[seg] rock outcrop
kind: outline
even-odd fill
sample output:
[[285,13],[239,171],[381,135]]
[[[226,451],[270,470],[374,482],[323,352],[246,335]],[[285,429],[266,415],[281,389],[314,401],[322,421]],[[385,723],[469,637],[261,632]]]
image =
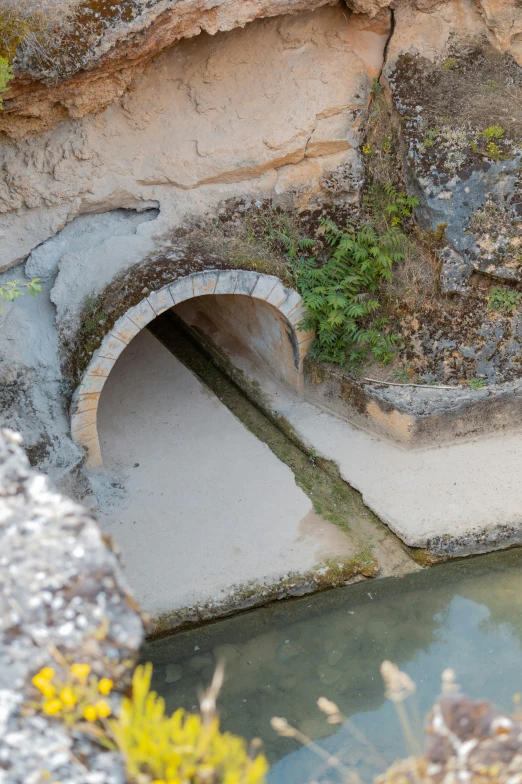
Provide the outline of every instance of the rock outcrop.
[[76,784],[122,784],[126,779],[123,763],[118,754],[104,751],[86,735],[72,735],[63,724],[27,707],[39,697],[30,680],[42,667],[52,667],[59,673],[63,663],[86,662],[98,676],[111,678],[120,691],[126,686],[143,637],[143,623],[122,573],[117,557],[106,545],[95,521],[83,508],[52,490],[47,479],[31,470],[15,433],[5,430],[0,432],[0,765],[3,784],[20,784],[45,778],[51,781],[66,781]]

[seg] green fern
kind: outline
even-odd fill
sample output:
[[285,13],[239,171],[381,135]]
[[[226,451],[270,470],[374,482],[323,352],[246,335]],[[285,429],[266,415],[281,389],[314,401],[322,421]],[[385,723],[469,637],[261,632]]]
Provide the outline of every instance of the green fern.
[[396,226],[392,226],[379,235],[370,223],[357,230],[351,227],[342,232],[331,219],[321,220],[325,241],[331,249],[330,259],[322,266],[318,266],[315,257],[300,257],[294,266],[296,283],[307,309],[307,315],[299,327],[304,330],[315,330],[316,338],[310,352],[315,359],[344,365],[347,361],[359,362],[370,352],[376,360],[385,364],[392,359],[394,346],[398,338],[395,334],[387,334],[387,321],[381,318],[368,327],[364,325],[380,306],[375,296],[381,282],[392,278],[392,266],[403,259],[402,247],[404,236]]

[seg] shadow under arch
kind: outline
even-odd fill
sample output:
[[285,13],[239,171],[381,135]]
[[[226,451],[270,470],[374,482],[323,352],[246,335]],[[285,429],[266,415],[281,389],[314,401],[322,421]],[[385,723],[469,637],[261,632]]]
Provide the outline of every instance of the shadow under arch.
[[[215,270],[199,272],[180,278],[147,296],[118,319],[93,356],[74,394],[71,409],[71,434],[74,442],[86,452],[86,469],[91,470],[102,468],[102,459],[97,427],[98,404],[103,387],[120,354],[137,334],[159,315],[183,302],[197,298],[209,298],[213,295],[237,295],[261,301],[275,310],[287,326],[292,345],[291,360],[292,367],[271,368],[276,377],[300,391],[303,384],[303,361],[314,337],[314,333],[298,331],[298,326],[305,314],[304,304],[298,292],[284,286],[276,276],[244,270]],[[248,325],[248,309],[243,314],[243,327]]]

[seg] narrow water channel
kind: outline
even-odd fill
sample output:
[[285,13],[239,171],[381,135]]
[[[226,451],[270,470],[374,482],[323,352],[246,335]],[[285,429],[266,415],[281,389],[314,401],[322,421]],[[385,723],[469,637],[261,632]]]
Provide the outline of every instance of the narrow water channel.
[[[277,737],[270,725],[271,716],[283,716],[333,754],[338,755],[368,783],[379,770],[379,764],[352,735],[348,726],[330,726],[315,705],[319,696],[333,699],[388,763],[406,753],[393,705],[384,699],[379,667],[384,658],[398,663],[417,683],[416,701],[421,715],[429,709],[439,690],[441,672],[451,665],[463,690],[471,696],[487,698],[509,710],[513,696],[522,686],[520,663],[522,640],[522,551],[514,550],[443,565],[400,578],[385,578],[258,610],[145,645],[141,658],[154,664],[154,687],[166,700],[168,710],[197,708],[199,691],[210,681],[217,660],[226,660],[227,679],[219,700],[223,728],[248,738],[262,737],[271,765],[270,784],[294,784],[325,780],[324,763],[292,739]],[[337,781],[330,770],[327,781]]]

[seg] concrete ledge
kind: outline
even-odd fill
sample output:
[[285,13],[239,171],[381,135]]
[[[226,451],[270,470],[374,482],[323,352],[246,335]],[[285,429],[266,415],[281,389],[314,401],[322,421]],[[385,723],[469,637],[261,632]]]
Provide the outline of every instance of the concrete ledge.
[[522,379],[499,386],[475,390],[457,387],[453,390],[390,386],[367,383],[349,378],[342,369],[305,360],[304,381],[306,399],[357,427],[398,443],[409,450],[447,444],[522,427]]

